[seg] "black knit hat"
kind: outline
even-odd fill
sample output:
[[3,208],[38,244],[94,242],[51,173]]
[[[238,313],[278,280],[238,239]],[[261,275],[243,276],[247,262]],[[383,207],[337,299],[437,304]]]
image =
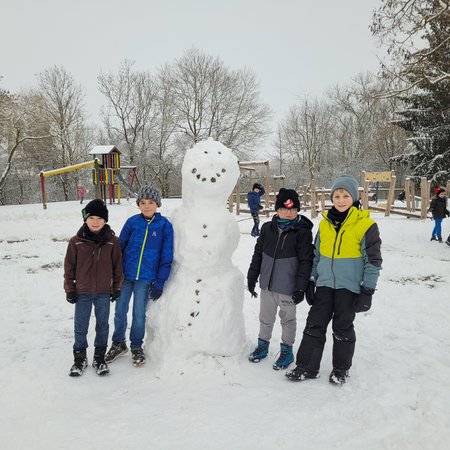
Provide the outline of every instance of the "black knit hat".
[[108,210],[106,204],[100,199],[95,199],[90,201],[82,211],[82,216],[84,221],[91,216],[96,216],[101,218],[108,222]]
[[261,185],[258,183],[254,183],[252,189],[252,190],[257,189],[261,189]]
[[299,197],[296,191],[292,189],[281,188],[276,198],[275,206],[275,210],[282,208],[290,209],[294,208],[298,210],[300,209],[300,204]]

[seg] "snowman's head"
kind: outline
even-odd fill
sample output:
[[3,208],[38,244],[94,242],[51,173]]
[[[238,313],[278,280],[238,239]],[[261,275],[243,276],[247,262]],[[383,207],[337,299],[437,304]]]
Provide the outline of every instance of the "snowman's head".
[[198,143],[192,148],[187,150],[182,167],[183,198],[185,199],[192,195],[196,197],[222,199],[226,200],[234,188],[239,176],[239,166],[237,158],[229,149],[219,142],[209,139]]

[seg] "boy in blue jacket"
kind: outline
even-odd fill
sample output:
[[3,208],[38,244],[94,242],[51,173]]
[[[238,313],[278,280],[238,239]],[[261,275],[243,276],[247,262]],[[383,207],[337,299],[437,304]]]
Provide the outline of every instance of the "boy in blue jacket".
[[160,192],[150,185],[142,187],[138,192],[137,203],[141,213],[128,218],[119,236],[123,257],[123,263],[125,280],[115,308],[113,343],[104,359],[109,363],[128,352],[125,339],[125,335],[127,327],[127,315],[132,294],[133,300],[132,323],[130,333],[130,343],[132,355],[132,362],[134,366],[139,366],[145,363],[145,357],[142,347],[145,331],[146,308],[149,299],[156,300],[162,295],[164,285],[170,274],[173,257],[173,228],[171,222],[156,211],[161,205]]
[[259,220],[259,211],[263,208],[261,204],[261,197],[265,194],[265,190],[263,186],[259,183],[255,183],[252,188],[252,191],[248,192],[247,196],[247,200],[248,204],[254,223],[251,233],[252,237],[258,237],[260,233],[259,226],[260,221]]

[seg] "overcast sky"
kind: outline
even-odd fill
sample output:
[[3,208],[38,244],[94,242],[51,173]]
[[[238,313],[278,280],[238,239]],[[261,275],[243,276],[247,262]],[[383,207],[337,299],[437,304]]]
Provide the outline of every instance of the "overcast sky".
[[376,42],[368,29],[374,8],[381,4],[379,0],[111,0],[0,0],[1,23],[0,30],[0,87],[15,92],[36,85],[36,74],[54,65],[62,65],[86,91],[86,103],[92,120],[97,121],[98,110],[103,100],[97,89],[97,76],[100,71],[116,71],[124,58],[136,61],[135,68],[149,70],[152,74],[161,65],[179,58],[188,49],[194,47],[209,55],[220,57],[226,66],[232,69],[249,68],[255,72],[260,82],[262,100],[274,110],[276,120],[281,119],[292,104],[303,95],[321,95],[323,91],[336,83],[346,83],[361,71],[376,71],[378,66]]

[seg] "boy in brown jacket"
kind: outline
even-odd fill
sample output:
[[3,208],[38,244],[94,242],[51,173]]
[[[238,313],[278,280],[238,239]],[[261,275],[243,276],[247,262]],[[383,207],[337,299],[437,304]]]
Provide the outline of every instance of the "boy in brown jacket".
[[104,375],[110,372],[104,358],[106,350],[109,331],[109,322],[110,302],[114,302],[119,296],[123,279],[122,256],[119,239],[107,224],[108,218],[108,211],[104,202],[99,199],[90,201],[82,211],[84,223],[76,235],[71,238],[69,242],[64,263],[64,286],[67,301],[75,305],[74,325],[75,339],[73,347],[74,363],[70,370],[69,376],[81,376],[87,365],[86,350],[88,346],[87,336],[92,306],[94,306],[96,321],[96,332],[94,344],[95,350],[94,354],[93,365],[98,375]]

